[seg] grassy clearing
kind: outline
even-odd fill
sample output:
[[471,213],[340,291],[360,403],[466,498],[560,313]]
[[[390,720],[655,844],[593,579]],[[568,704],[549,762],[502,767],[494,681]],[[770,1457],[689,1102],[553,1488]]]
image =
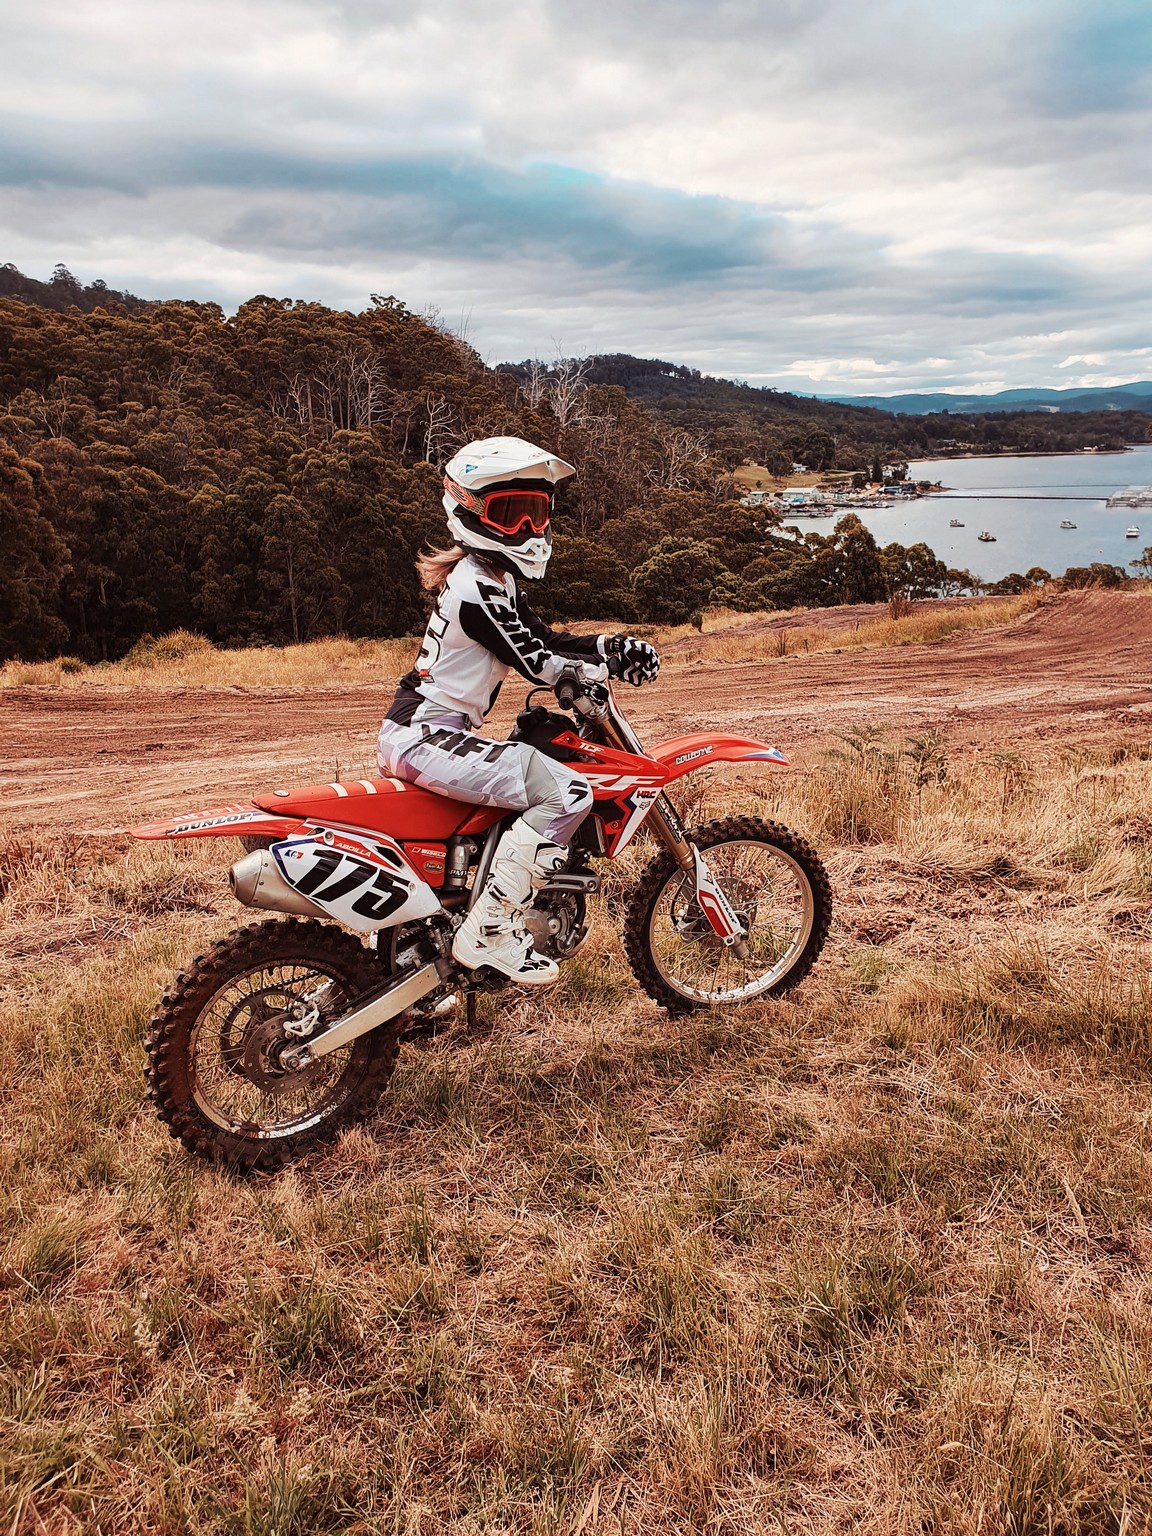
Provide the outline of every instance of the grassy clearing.
[[[736,485],[744,490],[759,488],[778,491],[790,488],[803,488],[812,487],[830,478],[827,474],[817,471],[807,471],[779,476],[775,476],[764,466],[756,464],[743,464],[733,471],[732,477]],[[835,477],[848,481],[849,476]]]
[[[181,631],[138,644],[123,661],[88,666],[69,656],[39,663],[9,662],[0,667],[0,691],[23,687],[81,688],[97,684],[124,688],[223,687],[332,687],[397,675],[410,665],[413,639],[373,640],[325,639],[285,648],[261,647],[219,651],[201,636]],[[892,618],[878,604],[875,617],[845,617],[836,609],[824,620],[820,610],[799,610],[785,615],[746,614],[724,609],[708,610],[703,634],[688,625],[666,628],[640,627],[637,632],[654,639],[665,651],[665,664],[674,669],[704,660],[715,662],[760,662],[819,651],[930,643],[952,634],[984,630],[1010,621],[1038,606],[1042,598],[1029,594],[1019,597],[972,600],[959,604],[928,601],[914,605],[910,612]],[[578,633],[593,633],[603,626],[581,622],[571,626]],[[799,612],[807,616],[803,623],[796,622]]]
[[[140,1102],[140,1038],[155,996],[176,967],[238,916],[222,885],[231,845],[8,848],[0,916],[9,952],[0,1003],[0,1531],[293,1536],[318,1533],[863,1532],[1103,1536],[1152,1526],[1149,1127],[1152,1123],[1152,744],[1035,757],[955,752],[941,737],[894,742],[861,728],[801,773],[708,781],[699,814],[735,807],[780,817],[817,839],[833,871],[840,917],[825,960],[793,1000],[672,1021],[637,996],[607,920],[554,993],[490,1004],[484,1031],[407,1050],[377,1118],[279,1179],[237,1182],[176,1152]],[[644,850],[613,873],[605,905],[615,907]]]

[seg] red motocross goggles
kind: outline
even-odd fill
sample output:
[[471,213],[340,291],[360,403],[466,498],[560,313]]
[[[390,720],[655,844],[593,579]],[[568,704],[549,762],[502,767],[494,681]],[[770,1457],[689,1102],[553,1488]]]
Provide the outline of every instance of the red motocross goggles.
[[537,534],[542,533],[549,527],[552,497],[546,492],[531,490],[497,490],[489,492],[471,492],[445,475],[443,483],[446,491],[457,503],[478,518],[481,523],[505,536],[515,535],[527,527]]

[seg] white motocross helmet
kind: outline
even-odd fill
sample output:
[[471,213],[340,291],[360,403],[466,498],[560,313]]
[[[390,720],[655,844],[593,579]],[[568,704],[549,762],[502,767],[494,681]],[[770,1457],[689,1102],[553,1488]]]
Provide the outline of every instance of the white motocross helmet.
[[573,466],[546,450],[516,437],[496,437],[468,443],[446,465],[443,503],[451,536],[461,547],[494,556],[498,564],[514,568],[528,579],[540,579],[545,573],[552,547],[550,524],[553,486],[576,472]]

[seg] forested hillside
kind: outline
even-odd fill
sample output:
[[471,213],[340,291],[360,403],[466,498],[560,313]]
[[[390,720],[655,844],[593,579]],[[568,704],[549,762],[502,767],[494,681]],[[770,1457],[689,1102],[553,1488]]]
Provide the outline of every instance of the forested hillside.
[[392,636],[420,627],[424,606],[411,569],[419,545],[444,537],[438,468],[455,444],[474,436],[513,432],[539,441],[579,465],[579,477],[559,498],[556,559],[539,598],[543,610],[558,618],[613,617],[628,621],[683,619],[713,600],[750,608],[874,599],[911,570],[920,590],[957,585],[931,556],[897,551],[885,562],[855,518],[830,537],[783,535],[734,501],[725,470],[699,439],[631,401],[622,388],[592,382],[564,364],[525,383],[485,367],[469,346],[391,298],[378,298],[361,314],[258,296],[229,318],[215,305],[179,302],[58,311],[14,300],[0,301],[0,659],[71,653],[88,660],[122,656],[139,638],[185,626],[223,644],[289,641],[328,633]]
[[14,298],[59,311],[76,307],[86,312],[115,303],[129,309],[142,309],[149,302],[128,293],[110,288],[99,278],[85,286],[62,264],[57,264],[51,280],[44,282],[27,276],[11,263],[0,264],[0,299]]
[[[300,639],[322,633],[397,635],[420,623],[422,606],[411,569],[420,542],[443,534],[437,465],[455,443],[472,436],[511,431],[539,439],[583,466],[578,486],[566,499],[562,524],[572,534],[598,534],[643,515],[658,529],[662,492],[706,484],[709,466],[682,463],[675,434],[613,390],[581,389],[580,399],[528,408],[512,380],[487,370],[468,347],[387,297],[356,315],[260,296],[227,319],[217,306],[182,302],[59,313],[13,300],[0,302],[0,654],[38,657],[64,650],[96,659],[124,653],[140,636],[186,625],[222,642]],[[582,595],[604,601],[603,558]]]
[[[617,385],[667,422],[704,437],[712,454],[728,468],[749,460],[785,474],[795,460],[817,470],[867,468],[877,457],[898,460],[943,455],[961,450],[988,452],[1070,451],[1087,446],[1115,448],[1147,439],[1152,421],[1146,410],[1100,410],[1063,416],[1043,412],[999,409],[979,416],[943,412],[929,416],[910,416],[733,382],[659,360],[617,354],[595,356],[585,361],[588,382]],[[529,377],[533,363],[506,365],[516,378]]]
[[[898,432],[926,426],[873,412],[750,391],[665,365],[614,359],[493,371],[459,338],[387,296],[357,314],[260,295],[230,317],[212,303],[124,301],[58,273],[46,290],[78,292],[82,301],[64,307],[0,298],[0,660],[70,654],[89,660],[116,658],[147,636],[186,627],[225,645],[302,640],[322,635],[393,636],[420,628],[425,610],[412,565],[421,543],[444,540],[439,467],[457,444],[472,437],[511,432],[538,441],[578,465],[579,476],[559,493],[556,556],[536,601],[554,619],[613,618],[630,623],[683,621],[713,602],[751,610],[972,590],[969,574],[950,571],[922,545],[881,549],[852,515],[827,536],[781,531],[768,511],[739,506],[728,471],[745,456],[853,465],[910,448]],[[654,399],[654,370],[664,369],[670,393]]]

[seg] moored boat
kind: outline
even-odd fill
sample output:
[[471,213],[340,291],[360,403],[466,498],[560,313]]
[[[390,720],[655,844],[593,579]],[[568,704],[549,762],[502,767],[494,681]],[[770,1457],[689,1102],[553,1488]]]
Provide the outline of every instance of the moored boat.
[[978,536],[978,542],[997,542],[996,538],[990,531],[984,530]]
[[1130,525],[1125,531],[1125,537],[1130,538],[1135,538],[1139,537],[1140,533],[1139,527],[1135,525]]
[[1077,528],[1077,526],[1072,520],[1065,519],[1060,522],[1060,529],[1073,530]]
[[958,519],[952,518],[949,525],[952,528],[961,528],[965,527],[965,523]]

